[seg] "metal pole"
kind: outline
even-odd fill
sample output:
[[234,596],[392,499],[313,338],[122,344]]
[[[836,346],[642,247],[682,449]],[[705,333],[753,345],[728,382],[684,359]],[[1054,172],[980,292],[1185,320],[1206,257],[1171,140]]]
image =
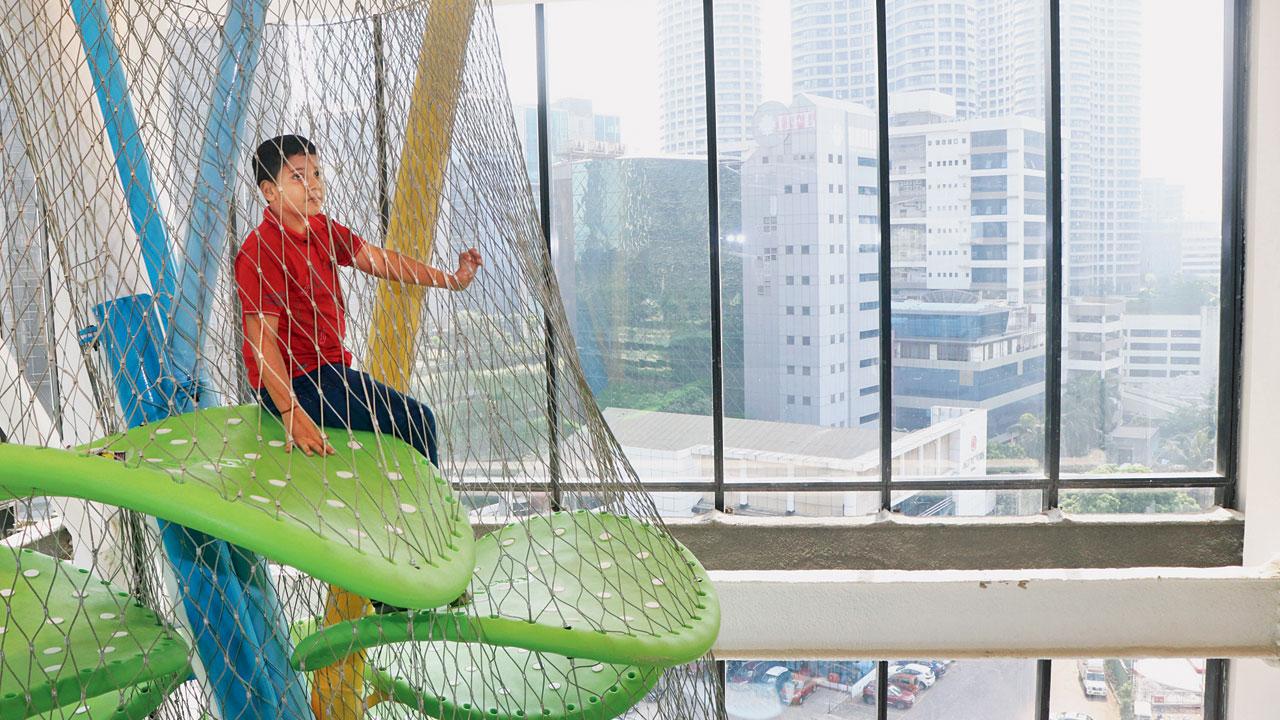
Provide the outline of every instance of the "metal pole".
[[1042,509],[1056,508],[1059,503],[1061,406],[1063,288],[1062,155],[1061,124],[1061,49],[1060,0],[1047,0],[1045,33],[1048,46],[1046,75],[1046,178],[1047,212],[1046,242],[1047,246],[1046,331],[1045,422],[1044,468],[1047,481],[1042,497]]
[[[887,47],[887,0],[876,0],[876,15],[878,98],[878,185],[880,246],[878,262],[879,328],[879,377],[880,391],[879,400],[880,478],[880,510],[890,510],[892,503],[892,394],[892,335],[891,238],[892,234],[890,184],[889,99]],[[885,695],[882,683],[881,695]]]

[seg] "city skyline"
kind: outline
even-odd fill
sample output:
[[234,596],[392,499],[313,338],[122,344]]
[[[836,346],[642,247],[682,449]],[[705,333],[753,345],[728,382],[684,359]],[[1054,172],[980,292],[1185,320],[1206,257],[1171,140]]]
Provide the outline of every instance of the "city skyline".
[[[1187,222],[1216,222],[1220,216],[1220,188],[1222,63],[1216,40],[1223,34],[1220,6],[1203,0],[1142,0],[1144,18],[1142,40],[1142,177],[1158,178],[1185,187]],[[621,116],[627,152],[639,155],[661,153],[660,97],[657,0],[623,4],[562,3],[547,6],[549,92],[551,99],[592,98],[598,113]],[[536,77],[533,72],[534,39],[531,7],[497,7],[495,14],[508,70],[509,87],[514,104],[536,104]],[[790,2],[761,2],[763,101],[791,102]],[[628,28],[626,33],[600,32],[601,27]]]

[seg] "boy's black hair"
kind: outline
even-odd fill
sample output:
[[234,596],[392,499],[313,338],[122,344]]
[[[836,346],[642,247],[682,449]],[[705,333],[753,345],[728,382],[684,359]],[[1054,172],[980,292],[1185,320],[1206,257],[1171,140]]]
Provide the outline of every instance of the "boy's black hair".
[[265,181],[275,181],[284,165],[285,159],[299,155],[316,155],[318,151],[314,143],[302,135],[289,134],[272,138],[260,144],[253,155],[253,163],[256,184],[260,186]]

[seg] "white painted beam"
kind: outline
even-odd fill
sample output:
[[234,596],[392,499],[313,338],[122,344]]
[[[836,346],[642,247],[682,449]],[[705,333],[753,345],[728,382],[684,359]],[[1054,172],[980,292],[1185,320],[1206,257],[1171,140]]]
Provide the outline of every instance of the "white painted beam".
[[722,606],[722,629],[714,653],[726,659],[953,657],[1278,657],[1277,617],[1280,610],[1280,571],[1273,565],[1260,568],[982,571],[712,571],[710,575]]

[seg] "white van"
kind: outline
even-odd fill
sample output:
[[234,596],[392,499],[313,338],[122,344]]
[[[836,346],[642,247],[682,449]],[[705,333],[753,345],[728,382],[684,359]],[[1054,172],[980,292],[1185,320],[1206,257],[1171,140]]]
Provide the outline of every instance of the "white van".
[[1084,692],[1087,697],[1106,697],[1105,667],[1103,659],[1078,660],[1079,673]]

